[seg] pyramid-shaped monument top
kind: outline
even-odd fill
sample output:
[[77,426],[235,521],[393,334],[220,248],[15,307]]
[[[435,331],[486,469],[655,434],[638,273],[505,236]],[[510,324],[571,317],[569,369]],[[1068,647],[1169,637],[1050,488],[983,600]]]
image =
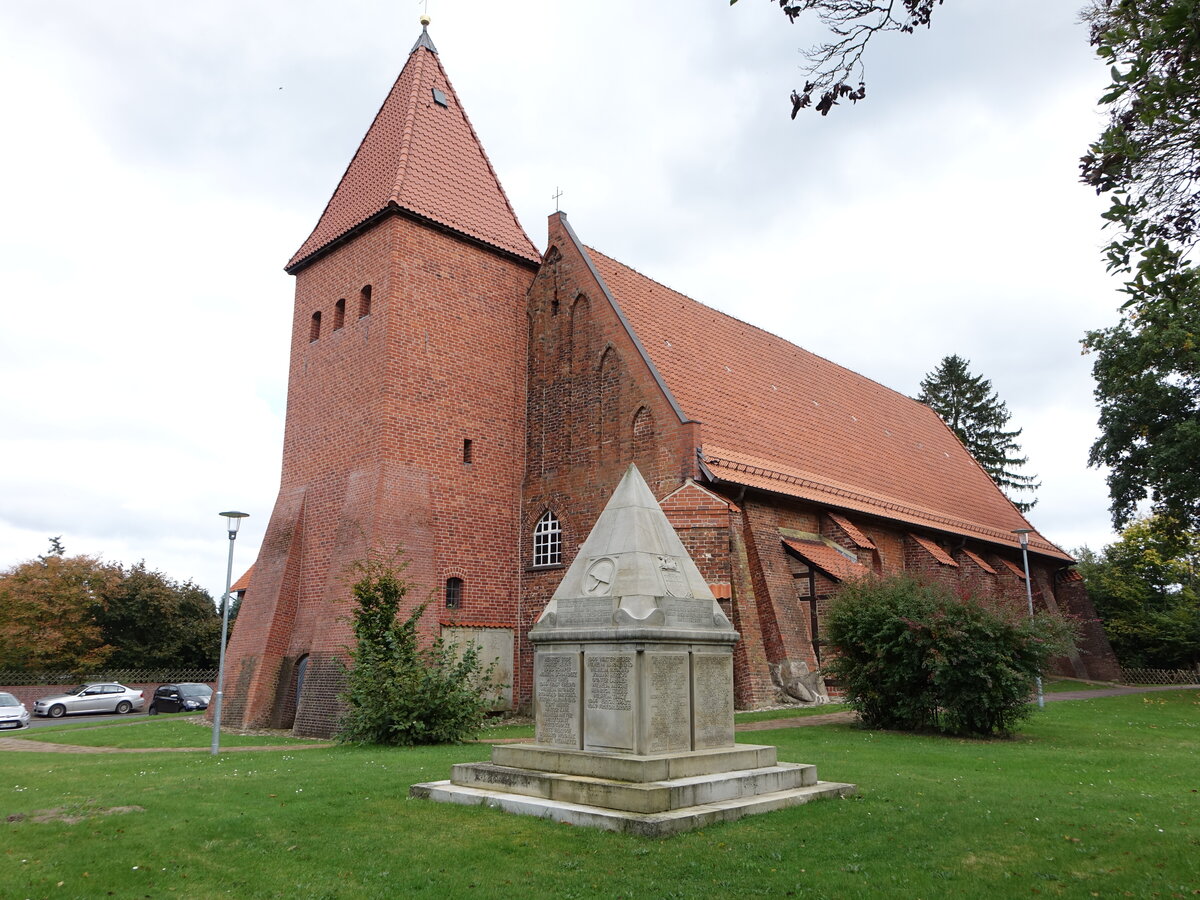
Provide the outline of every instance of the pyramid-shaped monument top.
[[537,262],[541,257],[519,222],[439,60],[439,54],[424,27],[399,75],[312,233],[285,267],[293,273],[356,231],[389,214],[406,214],[523,259]]
[[708,586],[635,465],[630,465],[534,628],[534,633],[567,630],[619,629],[640,626],[674,632],[726,632],[735,640],[736,635]]

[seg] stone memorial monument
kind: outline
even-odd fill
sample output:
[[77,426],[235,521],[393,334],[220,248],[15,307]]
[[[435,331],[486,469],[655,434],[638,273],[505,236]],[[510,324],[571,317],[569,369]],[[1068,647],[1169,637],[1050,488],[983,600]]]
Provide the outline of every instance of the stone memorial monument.
[[535,743],[495,746],[490,763],[454,765],[451,780],[413,785],[411,795],[442,801],[485,805],[577,824],[650,835],[666,834],[854,791],[854,785],[818,782],[814,766],[777,762],[775,748],[734,742],[732,650],[738,636],[635,466],[630,466],[528,637],[534,646]]

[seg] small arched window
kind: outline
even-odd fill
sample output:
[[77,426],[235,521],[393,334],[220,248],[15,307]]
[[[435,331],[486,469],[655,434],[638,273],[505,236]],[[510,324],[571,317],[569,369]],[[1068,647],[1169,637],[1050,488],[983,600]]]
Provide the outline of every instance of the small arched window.
[[333,325],[333,330],[340,330],[344,325],[346,301],[343,297],[337,301],[335,305],[335,313]]
[[371,311],[372,289],[371,285],[366,285],[360,290],[359,301],[359,318],[369,315]]
[[561,564],[562,554],[562,535],[561,524],[551,511],[547,510],[536,524],[533,535],[533,566],[545,566]]
[[445,585],[445,607],[448,609],[461,609],[463,597],[463,579],[456,577],[451,577],[446,580]]
[[320,336],[321,322],[321,312],[319,311],[313,313],[310,326],[310,342],[314,342],[318,340]]

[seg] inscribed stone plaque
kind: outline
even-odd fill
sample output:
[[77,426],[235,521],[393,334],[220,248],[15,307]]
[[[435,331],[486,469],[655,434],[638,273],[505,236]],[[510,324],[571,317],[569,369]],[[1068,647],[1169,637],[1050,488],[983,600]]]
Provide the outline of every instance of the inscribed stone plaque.
[[613,601],[606,597],[592,599],[561,599],[557,601],[557,625],[569,627],[605,627],[613,625]]
[[667,626],[713,627],[713,606],[711,600],[690,599],[665,596],[659,599],[659,606],[664,612]]
[[586,653],[584,659],[584,750],[616,750],[630,752],[634,751],[634,723],[633,700],[635,657],[633,653]]
[[733,746],[734,740],[732,654],[694,653],[692,661],[693,678],[694,750]]
[[536,742],[564,748],[579,749],[579,653],[548,653],[538,652],[536,656],[535,673],[535,698]]
[[645,652],[643,660],[643,753],[650,754],[690,750],[691,717],[689,698],[689,657],[687,653]]

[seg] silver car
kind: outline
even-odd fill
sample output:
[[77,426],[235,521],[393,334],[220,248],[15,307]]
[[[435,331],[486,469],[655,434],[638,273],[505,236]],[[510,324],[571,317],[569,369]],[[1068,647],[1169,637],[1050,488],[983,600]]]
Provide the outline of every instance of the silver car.
[[20,700],[10,693],[0,691],[0,730],[20,729],[28,726],[30,721],[30,714],[25,706]]
[[145,704],[142,691],[128,688],[117,682],[85,684],[61,694],[44,697],[34,701],[34,715],[56,718],[69,714],[103,712],[122,714],[142,710]]

